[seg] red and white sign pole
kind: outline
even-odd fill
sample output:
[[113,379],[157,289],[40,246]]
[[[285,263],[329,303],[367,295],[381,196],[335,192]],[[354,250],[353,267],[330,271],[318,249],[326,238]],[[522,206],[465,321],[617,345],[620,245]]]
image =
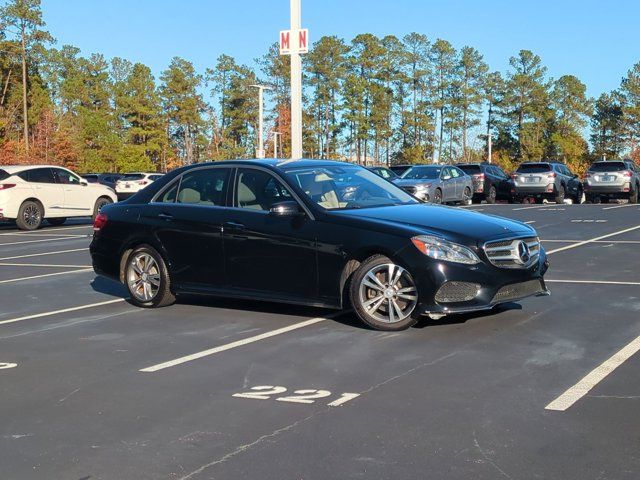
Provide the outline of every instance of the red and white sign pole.
[[302,77],[301,54],[308,52],[308,31],[301,29],[301,0],[290,0],[291,23],[290,30],[280,32],[280,53],[283,55],[290,55],[291,77],[291,159],[299,159],[303,157],[302,140]]

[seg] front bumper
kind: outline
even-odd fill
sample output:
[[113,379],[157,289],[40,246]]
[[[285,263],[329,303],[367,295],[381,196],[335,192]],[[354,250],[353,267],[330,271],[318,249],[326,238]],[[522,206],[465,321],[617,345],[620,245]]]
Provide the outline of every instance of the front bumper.
[[[418,292],[419,303],[418,308],[421,313],[427,315],[445,315],[492,309],[496,305],[517,301],[532,296],[545,296],[550,294],[544,281],[544,277],[549,265],[544,249],[541,247],[539,260],[529,268],[513,269],[496,267],[484,261],[476,265],[465,265],[433,260],[419,252],[405,251],[412,257],[409,264],[421,266],[411,269]],[[477,285],[477,290],[471,299],[462,301],[443,301],[439,292],[442,286],[451,282],[460,282]]]

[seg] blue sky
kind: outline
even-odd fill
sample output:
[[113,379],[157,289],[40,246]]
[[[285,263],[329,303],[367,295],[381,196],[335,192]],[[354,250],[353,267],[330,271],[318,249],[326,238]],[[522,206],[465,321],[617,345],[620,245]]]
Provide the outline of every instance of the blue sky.
[[[640,18],[640,2],[636,0],[554,0],[487,0],[481,1],[455,0],[302,0],[302,27],[310,28],[311,41],[325,35],[335,35],[348,39],[359,33],[369,32],[382,36],[388,34],[402,35],[414,31],[425,34],[431,39],[444,38],[458,48],[467,45],[474,46],[482,53],[492,69],[504,71],[508,66],[508,58],[521,49],[529,49],[541,56],[552,77],[573,73],[588,85],[588,94],[595,96],[618,87],[621,79],[634,63],[640,62],[640,43],[638,39],[638,22]],[[214,64],[220,54],[225,53],[248,65],[265,52],[269,44],[277,40],[279,30],[289,28],[289,0],[42,0],[44,17],[50,31],[60,44],[73,44],[87,54],[98,51],[108,57],[119,56],[149,65],[157,75],[166,67],[173,56],[181,56],[193,62],[200,71]]]

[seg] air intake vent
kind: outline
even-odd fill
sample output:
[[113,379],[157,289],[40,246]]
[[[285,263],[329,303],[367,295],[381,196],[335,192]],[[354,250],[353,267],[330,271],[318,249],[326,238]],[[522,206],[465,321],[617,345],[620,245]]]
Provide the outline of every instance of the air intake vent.
[[451,281],[440,287],[436,294],[435,299],[438,303],[455,303],[473,300],[479,293],[481,285],[475,283]]
[[503,287],[497,292],[492,301],[492,303],[498,303],[522,298],[544,292],[545,291],[540,280],[530,280],[530,281],[508,285]]

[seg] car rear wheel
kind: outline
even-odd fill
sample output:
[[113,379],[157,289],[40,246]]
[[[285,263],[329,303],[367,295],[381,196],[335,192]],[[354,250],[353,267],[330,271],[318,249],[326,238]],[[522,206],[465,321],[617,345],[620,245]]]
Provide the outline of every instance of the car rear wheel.
[[471,190],[469,187],[465,187],[462,198],[462,205],[471,205],[472,203],[472,195]]
[[433,203],[436,204],[441,204],[442,202],[442,192],[439,188],[435,190],[433,198]]
[[140,307],[161,307],[170,305],[175,302],[175,298],[170,289],[170,278],[164,260],[156,250],[149,246],[141,246],[134,250],[127,258],[124,275],[125,283],[130,295],[131,302]]
[[353,275],[350,287],[350,297],[351,303],[358,317],[367,325],[377,330],[394,331],[404,330],[412,326],[417,322],[418,316],[415,311],[418,303],[417,289],[410,273],[384,255],[374,255],[363,262]]
[[50,225],[55,226],[59,226],[65,223],[67,219],[65,218],[67,217],[59,217],[55,218],[47,218],[47,221]]
[[107,197],[101,197],[95,202],[92,218],[95,222],[95,219],[98,215],[104,206],[108,205],[112,203],[113,203],[111,199]]
[[497,196],[497,192],[495,187],[491,186],[486,196],[486,202],[489,204],[495,204]]
[[20,230],[36,230],[41,226],[43,218],[43,207],[38,201],[26,201],[20,206],[16,220],[16,224]]

